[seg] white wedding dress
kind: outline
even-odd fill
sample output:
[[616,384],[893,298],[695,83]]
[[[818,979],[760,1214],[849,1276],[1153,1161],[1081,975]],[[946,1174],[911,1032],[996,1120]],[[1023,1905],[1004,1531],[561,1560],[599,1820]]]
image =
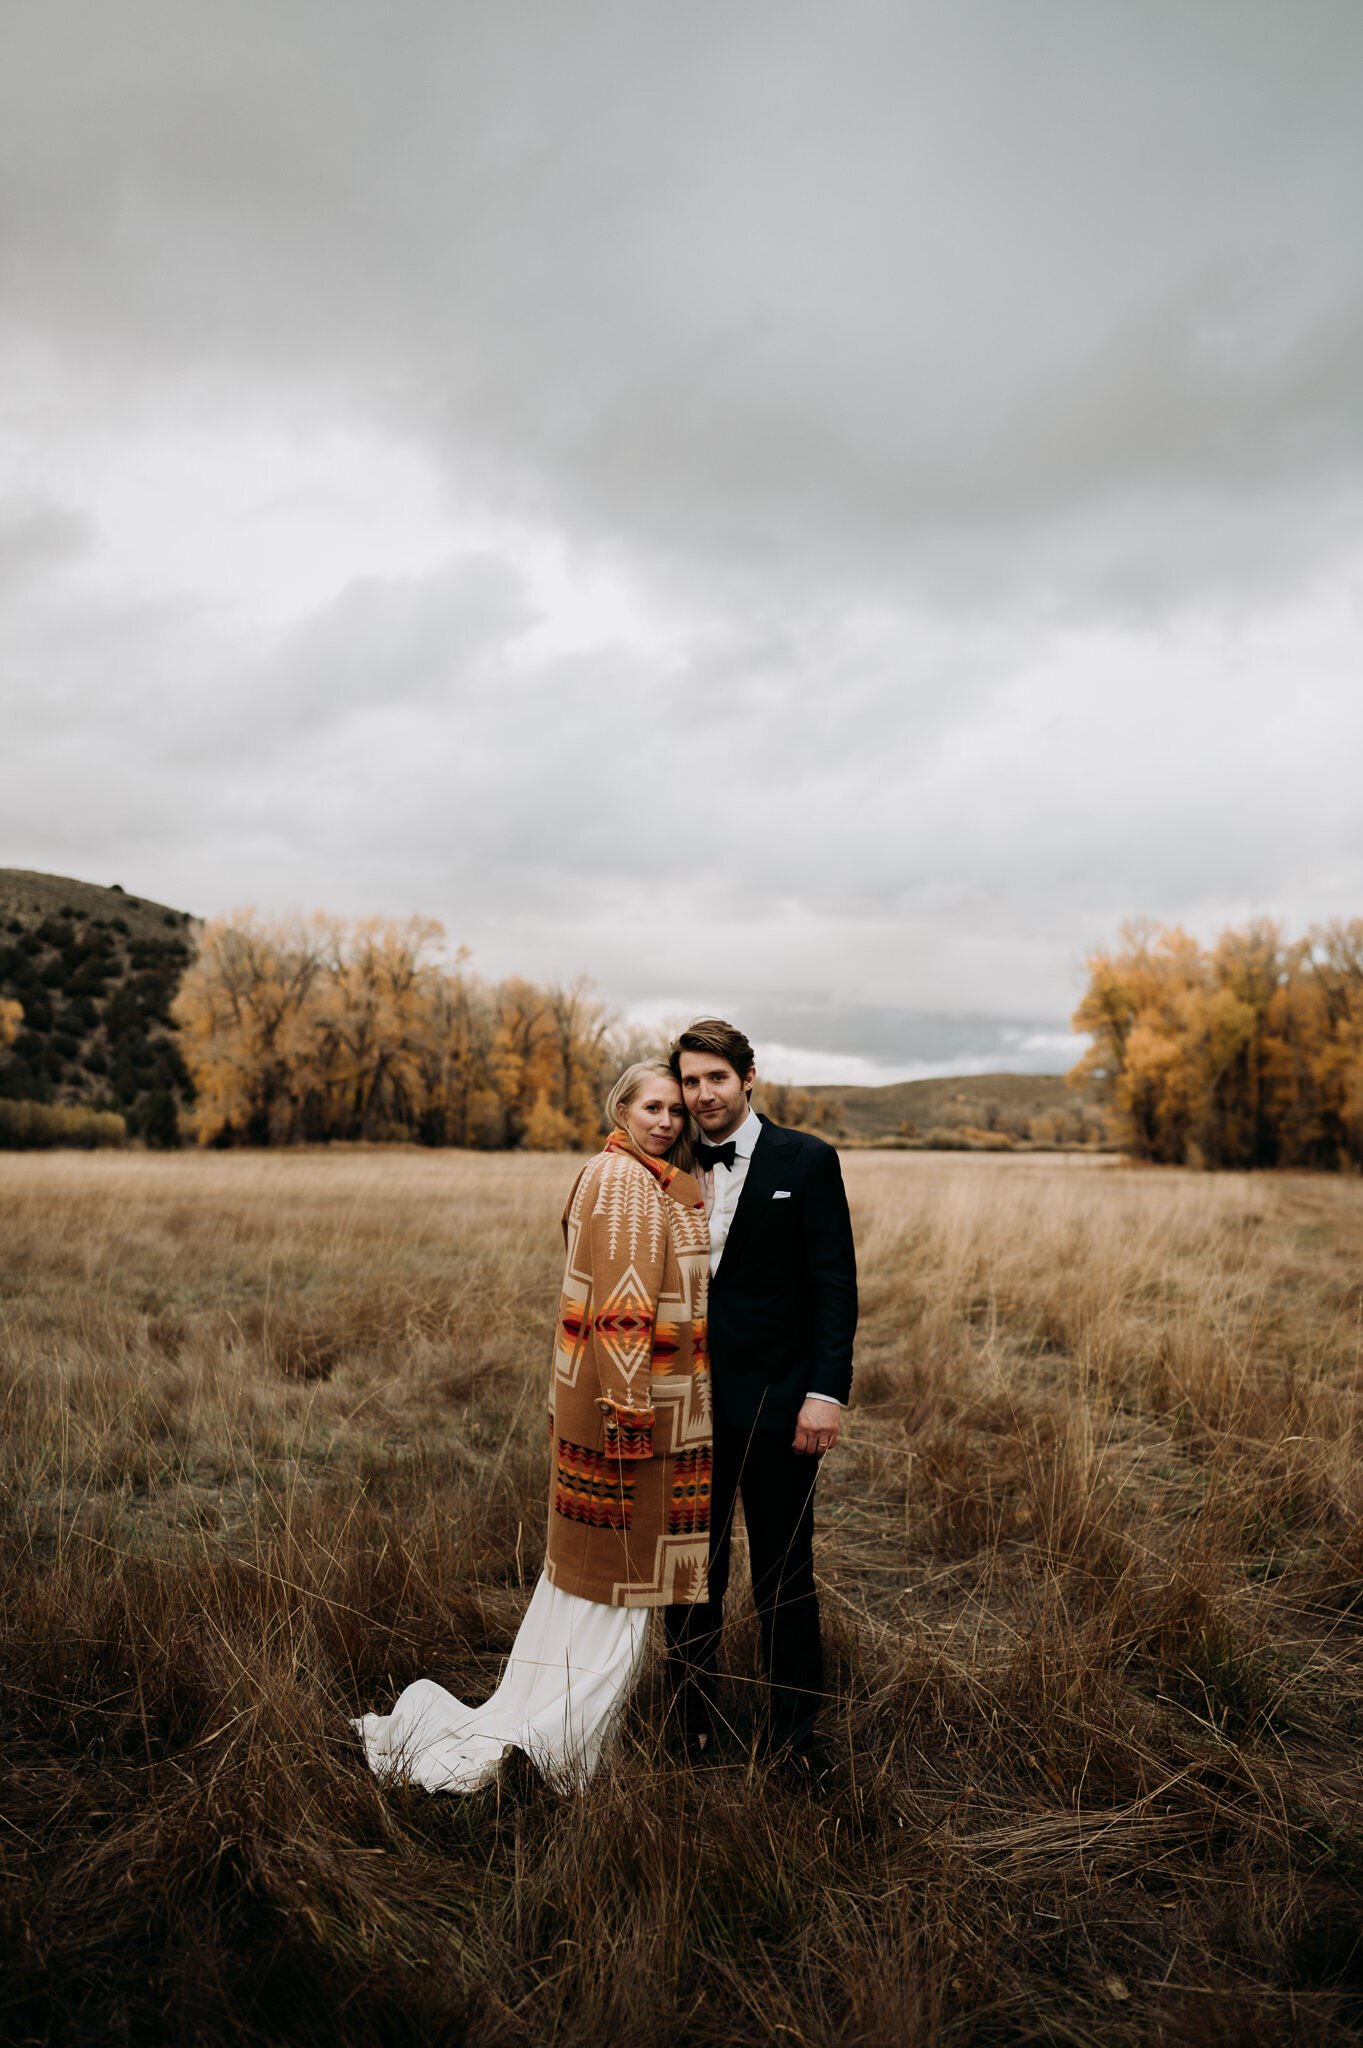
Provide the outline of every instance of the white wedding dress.
[[590,1779],[614,1722],[629,1695],[642,1663],[651,1609],[613,1606],[584,1599],[554,1587],[541,1575],[515,1640],[499,1687],[482,1707],[470,1707],[432,1680],[418,1680],[403,1690],[389,1715],[368,1714],[351,1722],[362,1737],[369,1765],[383,1779],[417,1784],[431,1791],[473,1792],[492,1778],[509,1748],[522,1748],[544,1776],[560,1790],[580,1789]]

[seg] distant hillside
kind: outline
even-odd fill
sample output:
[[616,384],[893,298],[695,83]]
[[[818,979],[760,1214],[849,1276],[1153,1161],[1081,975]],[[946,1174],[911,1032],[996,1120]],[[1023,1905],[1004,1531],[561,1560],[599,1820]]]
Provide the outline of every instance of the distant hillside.
[[21,1004],[24,1018],[14,1045],[0,1053],[0,1099],[89,1105],[122,1113],[131,1132],[166,1141],[173,1136],[179,1108],[190,1099],[190,1084],[171,1031],[168,1009],[194,951],[196,922],[188,913],[129,894],[117,884],[106,887],[32,871],[0,869],[0,994]]
[[1082,1144],[1102,1142],[1104,1126],[1101,1110],[1092,1096],[1070,1090],[1063,1076],[1007,1073],[935,1078],[868,1087],[815,1086],[800,1090],[829,1114],[838,1106],[834,1127],[850,1140],[866,1142],[898,1136],[932,1142],[935,1135],[998,1134],[1005,1138],[1049,1144]]

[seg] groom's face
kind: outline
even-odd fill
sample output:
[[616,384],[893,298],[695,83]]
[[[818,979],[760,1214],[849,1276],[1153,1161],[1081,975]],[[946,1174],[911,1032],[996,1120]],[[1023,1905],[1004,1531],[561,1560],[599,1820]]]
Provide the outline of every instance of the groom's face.
[[748,1093],[755,1075],[755,1068],[741,1078],[732,1066],[719,1055],[682,1050],[679,1056],[681,1088],[686,1106],[708,1139],[721,1142],[742,1122],[748,1108]]

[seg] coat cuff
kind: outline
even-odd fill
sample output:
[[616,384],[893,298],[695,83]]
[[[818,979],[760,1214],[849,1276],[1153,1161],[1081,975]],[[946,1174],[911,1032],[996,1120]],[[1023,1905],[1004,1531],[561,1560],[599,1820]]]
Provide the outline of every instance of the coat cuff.
[[629,1460],[647,1459],[653,1455],[653,1437],[655,1412],[652,1408],[635,1409],[603,1397],[596,1402],[603,1416],[607,1452],[619,1458]]

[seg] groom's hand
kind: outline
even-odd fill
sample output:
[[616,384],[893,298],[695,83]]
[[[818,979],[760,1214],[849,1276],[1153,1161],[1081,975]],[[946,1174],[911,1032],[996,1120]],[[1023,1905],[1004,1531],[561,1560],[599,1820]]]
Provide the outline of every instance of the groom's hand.
[[834,1447],[839,1439],[841,1408],[837,1402],[812,1396],[805,1400],[797,1416],[793,1447],[797,1453],[817,1455]]

